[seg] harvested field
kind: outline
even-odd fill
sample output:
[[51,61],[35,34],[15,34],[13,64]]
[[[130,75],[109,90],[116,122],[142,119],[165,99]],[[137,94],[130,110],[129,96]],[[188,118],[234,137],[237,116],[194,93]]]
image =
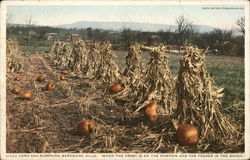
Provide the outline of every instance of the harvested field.
[[[7,76],[7,104],[6,108],[7,120],[7,153],[86,153],[205,153],[239,153],[244,152],[244,145],[227,147],[213,143],[202,143],[188,147],[179,145],[176,140],[175,134],[175,130],[172,126],[170,117],[160,115],[155,122],[148,122],[141,111],[133,115],[135,108],[126,106],[123,100],[110,94],[106,90],[108,86],[93,81],[87,77],[83,77],[72,73],[65,75],[66,79],[62,81],[59,78],[62,69],[52,64],[47,54],[36,54],[23,55],[23,67],[21,73],[9,73]],[[228,76],[231,68],[225,68],[228,66],[223,66],[219,60],[231,57],[208,57],[208,69],[219,85],[224,87],[229,93],[225,93],[221,109],[223,113],[231,116],[239,126],[241,132],[244,133],[244,97],[236,96],[228,102],[228,95],[232,94],[235,87],[242,91],[242,86],[236,85],[244,83],[244,60],[239,58],[236,65],[240,74],[238,82],[229,86],[227,81],[222,78],[237,78]],[[82,136],[78,134],[76,130],[78,122],[84,119],[93,119],[96,127],[93,132],[88,136]],[[21,100],[18,95],[12,93],[11,88],[18,86],[26,90],[30,90],[34,93],[32,100]],[[176,75],[178,71],[178,63],[180,56],[174,55],[170,55],[170,70]],[[116,53],[116,63],[119,65],[120,69],[124,69],[126,53],[120,51]],[[44,89],[45,85],[52,81],[56,83],[56,88],[52,91],[48,91]],[[45,82],[39,82],[35,79],[41,74],[45,74],[46,78]],[[219,77],[217,72],[213,67],[218,68],[223,70],[224,76]],[[143,58],[145,64],[147,64],[149,57],[146,53]],[[20,81],[14,81],[15,76],[20,76]],[[238,111],[237,114],[230,113],[230,111]],[[223,61],[223,65],[227,65],[227,61]]]

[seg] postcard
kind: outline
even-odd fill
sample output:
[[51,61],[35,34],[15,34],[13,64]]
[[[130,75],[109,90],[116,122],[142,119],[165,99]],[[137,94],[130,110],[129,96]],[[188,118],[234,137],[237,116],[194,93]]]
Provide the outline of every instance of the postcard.
[[0,79],[1,91],[0,97],[1,103],[0,109],[1,119],[1,159],[5,160],[24,159],[82,159],[86,160],[107,159],[145,160],[182,159],[250,159],[249,132],[250,91],[249,18],[249,1],[230,1],[222,0],[220,1],[1,1],[1,36],[0,55],[1,75]]

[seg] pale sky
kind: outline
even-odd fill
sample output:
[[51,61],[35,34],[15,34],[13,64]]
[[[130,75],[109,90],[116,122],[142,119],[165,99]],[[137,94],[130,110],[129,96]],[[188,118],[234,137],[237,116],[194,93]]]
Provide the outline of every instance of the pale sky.
[[[163,24],[170,24],[174,25],[177,17],[184,15],[190,20],[194,22],[194,24],[207,25],[220,28],[228,29],[236,27],[235,22],[238,18],[244,16],[244,5],[79,5],[75,6],[71,5],[65,6],[53,5],[38,5],[34,6],[30,5],[9,5],[6,12],[12,14],[11,23],[24,24],[27,19],[32,15],[33,22],[37,25],[47,25],[49,26],[56,25],[73,23],[79,21],[103,21],[138,22],[152,23]],[[218,7],[215,9],[211,9],[212,7]],[[206,9],[209,7],[210,9]]]

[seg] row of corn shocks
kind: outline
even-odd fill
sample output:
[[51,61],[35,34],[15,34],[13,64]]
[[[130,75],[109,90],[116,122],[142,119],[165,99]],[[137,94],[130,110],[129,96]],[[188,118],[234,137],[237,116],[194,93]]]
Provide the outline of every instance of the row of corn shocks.
[[[74,42],[73,47],[67,42],[56,41],[50,49],[49,56],[52,62],[56,65],[75,73],[84,75],[101,84],[108,87],[110,92],[117,97],[128,101],[128,105],[132,106],[136,106],[135,114],[142,110],[148,119],[153,122],[157,120],[159,114],[168,116],[177,132],[177,136],[178,142],[182,145],[193,145],[204,141],[213,143],[218,142],[225,145],[230,145],[235,144],[240,135],[236,126],[229,117],[222,114],[219,109],[221,102],[223,88],[217,87],[207,71],[205,64],[205,57],[206,51],[191,45],[186,46],[186,50],[180,61],[180,68],[178,76],[174,77],[171,73],[169,66],[168,48],[165,44],[154,47],[141,46],[138,42],[129,47],[127,56],[125,70],[121,72],[114,60],[115,54],[111,49],[112,45],[108,42],[101,43],[95,42],[88,48],[83,40]],[[85,119],[81,121],[78,125],[77,129],[80,134],[89,135],[94,128],[94,121]],[[142,50],[149,52],[150,56],[148,67],[144,70],[141,57]]]

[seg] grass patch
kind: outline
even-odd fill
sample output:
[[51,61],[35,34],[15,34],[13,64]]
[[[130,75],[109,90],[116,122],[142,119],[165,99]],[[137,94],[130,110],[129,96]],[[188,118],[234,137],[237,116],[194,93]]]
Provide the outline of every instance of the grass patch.
[[43,46],[20,46],[20,50],[23,52],[48,52],[50,48],[51,47]]
[[219,56],[218,56],[208,56],[207,59],[207,64],[208,70],[211,75],[215,81],[216,85],[220,86],[224,88],[224,96],[222,100],[221,110],[225,113],[229,114],[234,117],[235,120],[240,124],[244,124],[244,110],[245,104],[244,106],[245,96],[245,81],[244,62],[244,58],[242,57]]

